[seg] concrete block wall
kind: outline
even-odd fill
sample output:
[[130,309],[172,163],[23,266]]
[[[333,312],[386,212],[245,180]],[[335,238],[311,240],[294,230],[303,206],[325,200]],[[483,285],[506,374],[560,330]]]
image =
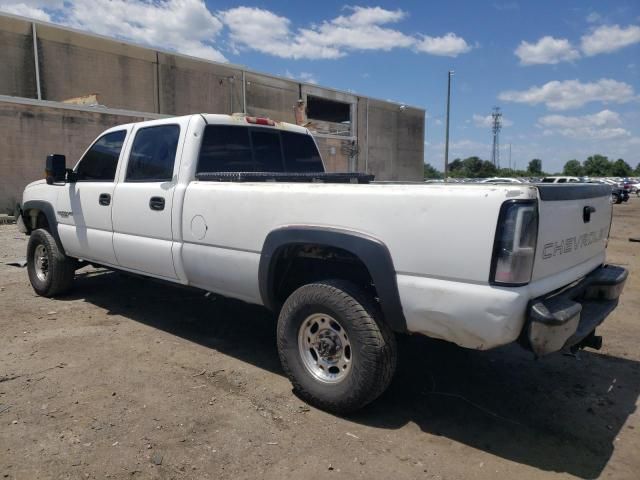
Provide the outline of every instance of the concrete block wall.
[[94,112],[83,109],[64,108],[0,101],[0,130],[2,137],[3,152],[0,156],[0,213],[13,212],[16,203],[20,201],[25,186],[32,181],[44,178],[45,157],[51,153],[60,153],[66,155],[68,167],[73,167],[90,144],[101,132],[115,125],[148,119],[144,114],[137,116],[100,112]]
[[37,94],[36,85],[35,65],[33,47],[32,24],[24,21],[17,21],[11,18],[0,15],[0,94],[30,98],[36,98]]

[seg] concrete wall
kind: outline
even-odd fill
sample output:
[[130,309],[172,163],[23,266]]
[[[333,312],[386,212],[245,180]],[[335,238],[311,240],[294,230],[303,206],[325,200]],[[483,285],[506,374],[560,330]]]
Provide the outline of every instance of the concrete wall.
[[[306,99],[310,95],[351,104],[351,125],[315,121],[307,118],[311,130],[316,130],[318,143],[328,169],[336,171],[367,171],[374,174],[378,180],[417,180],[422,178],[424,130],[424,110],[412,108],[402,108],[397,104],[367,98],[318,86],[248,71],[236,66],[210,62],[142,47],[131,44],[11,16],[0,15],[0,95],[37,99],[35,56],[37,52],[42,100],[60,101],[90,94],[98,94],[99,103],[109,108],[169,115],[179,115],[204,112],[223,113],[242,112],[245,104],[248,115],[267,116],[275,120],[295,123],[295,109],[299,98]],[[5,156],[1,161],[22,162],[32,154],[27,145],[32,137],[32,131],[11,130],[12,157]],[[68,112],[61,115],[67,119],[65,125],[78,129],[77,136],[87,139],[83,146],[98,133],[100,123],[71,122]],[[59,148],[58,130],[44,131],[39,142],[51,145],[48,152]],[[29,127],[23,122],[29,113],[29,106],[21,110],[22,120],[13,126]],[[24,152],[16,150],[21,141],[18,136],[24,136]],[[33,24],[36,28],[37,49],[34,53]],[[38,156],[37,170],[29,170],[39,175],[42,156]],[[24,183],[24,176],[17,176],[14,183]],[[7,202],[7,196],[0,191],[0,202]],[[104,119],[115,119],[117,115],[102,114]],[[20,167],[12,166],[10,172],[18,174]],[[0,131],[0,142],[4,141],[7,133]],[[4,112],[17,108],[3,105]],[[42,111],[35,107],[33,114],[41,115]],[[341,136],[326,133],[340,130]]]
[[50,153],[66,154],[68,167],[72,167],[89,145],[102,131],[115,125],[144,120],[146,116],[135,116],[87,111],[78,109],[70,109],[0,101],[0,129],[2,142],[2,155],[0,155],[0,212],[12,212],[17,202],[21,201],[22,192],[27,184],[35,180],[44,178],[44,168],[46,155]]
[[149,112],[157,112],[155,51],[94,37],[83,35],[54,27],[37,25],[37,33],[42,99],[58,101],[97,92],[101,103],[110,107]]
[[417,162],[417,158],[423,159],[424,145],[424,111],[408,107],[402,108],[396,104],[370,99],[368,107],[368,138],[365,159],[368,171],[375,172],[377,180],[420,180],[423,175],[423,161]]
[[159,101],[159,112],[164,114],[179,115],[194,113],[222,113],[229,114],[243,111],[242,84],[242,74],[241,70],[169,54],[158,53]]
[[37,94],[36,89],[35,63],[34,59],[32,30],[31,23],[16,20],[0,15],[0,94],[22,97],[35,98]]

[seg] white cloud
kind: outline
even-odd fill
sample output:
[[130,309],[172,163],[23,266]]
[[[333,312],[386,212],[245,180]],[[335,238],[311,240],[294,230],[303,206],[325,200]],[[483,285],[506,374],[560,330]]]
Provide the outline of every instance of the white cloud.
[[609,139],[625,137],[629,137],[630,133],[625,129],[621,127],[622,122],[619,114],[610,110],[606,109],[594,114],[578,116],[550,115],[542,117],[538,120],[538,126],[545,129],[544,134],[558,134],[567,137],[578,139]]
[[401,20],[407,15],[401,10],[386,10],[379,7],[352,7],[350,15],[343,15],[309,28],[300,28],[295,31],[291,29],[291,21],[268,10],[252,7],[237,7],[219,13],[221,17],[230,30],[230,38],[236,48],[243,49],[250,49],[285,58],[329,59],[342,57],[350,50],[387,50],[400,47],[407,47],[413,44],[413,38],[399,31],[381,26]]
[[156,0],[152,2],[144,0],[30,0],[15,2],[0,0],[0,9],[6,10],[21,5],[22,14],[34,18],[54,21],[58,23],[91,32],[173,50],[181,53],[217,61],[226,61],[225,57],[213,46],[213,42],[223,28],[222,22],[208,10],[203,0]]
[[532,105],[543,103],[551,110],[563,110],[581,107],[588,103],[597,101],[607,103],[627,103],[637,98],[631,85],[611,79],[601,79],[595,82],[589,82],[583,83],[578,80],[551,81],[541,86],[535,86],[523,91],[506,91],[499,94],[498,98],[503,101],[507,101]]
[[[473,114],[472,119],[475,126],[481,128],[491,128],[493,124],[493,119],[490,114],[485,116],[477,114]],[[513,122],[507,118],[506,119],[503,115],[502,120],[502,125],[505,127],[509,127],[513,125]]]
[[451,33],[441,37],[413,37],[387,25],[406,19],[407,13],[401,10],[388,10],[378,7],[357,7],[348,7],[349,13],[306,28],[294,28],[288,18],[258,7],[236,7],[219,13],[220,17],[229,29],[229,36],[234,48],[238,50],[249,49],[284,58],[303,59],[332,59],[342,57],[353,51],[377,50],[388,51],[395,48],[407,48],[414,47],[418,51],[435,55],[444,55],[455,56],[470,50],[465,40]]
[[317,84],[318,82],[316,79],[314,74],[309,72],[300,72],[298,75],[294,74],[287,69],[284,76],[288,78],[293,80],[297,80],[308,83],[313,84]]
[[556,64],[561,62],[574,60],[580,57],[580,53],[571,44],[567,39],[559,39],[549,36],[544,36],[535,43],[529,43],[523,40],[514,52],[520,60],[520,65],[552,64]]
[[433,55],[442,56],[456,57],[461,54],[469,52],[472,48],[463,38],[456,35],[455,33],[450,32],[440,37],[421,36],[423,37],[416,43],[415,48],[417,51]]
[[626,27],[621,27],[618,25],[604,25],[595,29],[589,34],[582,37],[581,48],[585,55],[591,56],[603,53],[609,53],[631,45],[640,42],[640,26],[634,25],[630,25]]
[[42,21],[50,21],[51,19],[49,14],[44,9],[25,3],[10,3],[0,2],[0,11],[16,15],[18,15]]

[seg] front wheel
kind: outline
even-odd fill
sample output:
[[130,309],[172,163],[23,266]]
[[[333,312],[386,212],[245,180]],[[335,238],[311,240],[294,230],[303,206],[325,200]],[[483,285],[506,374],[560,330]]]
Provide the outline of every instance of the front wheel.
[[382,320],[378,307],[371,295],[349,282],[338,280],[330,280],[301,286],[286,300],[278,320],[278,349],[283,368],[300,397],[320,409],[342,414],[354,411],[373,401],[387,388],[393,377],[397,360],[397,348],[394,334]]
[[51,233],[44,229],[38,229],[31,232],[27,248],[27,269],[30,282],[37,294],[47,297],[52,297],[66,292],[70,287],[74,278],[76,263],[75,259],[68,257],[61,251]]

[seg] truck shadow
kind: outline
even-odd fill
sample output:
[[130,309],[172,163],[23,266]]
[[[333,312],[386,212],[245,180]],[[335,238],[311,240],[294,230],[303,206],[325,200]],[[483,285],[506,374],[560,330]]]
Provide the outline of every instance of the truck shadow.
[[[348,418],[349,421],[383,429],[398,429],[409,423],[415,423],[426,433],[445,437],[503,458],[547,471],[564,472],[584,478],[598,478],[613,453],[615,439],[634,410],[640,391],[640,362],[586,351],[581,352],[578,358],[558,355],[537,361],[516,345],[488,352],[465,350],[446,343],[419,337],[401,337],[398,373],[389,390],[376,402]],[[206,297],[201,292],[138,279],[117,272],[79,272],[74,295],[65,299],[83,299],[108,311],[181,337],[274,373],[282,374],[275,345],[275,317],[261,308],[221,297]]]

